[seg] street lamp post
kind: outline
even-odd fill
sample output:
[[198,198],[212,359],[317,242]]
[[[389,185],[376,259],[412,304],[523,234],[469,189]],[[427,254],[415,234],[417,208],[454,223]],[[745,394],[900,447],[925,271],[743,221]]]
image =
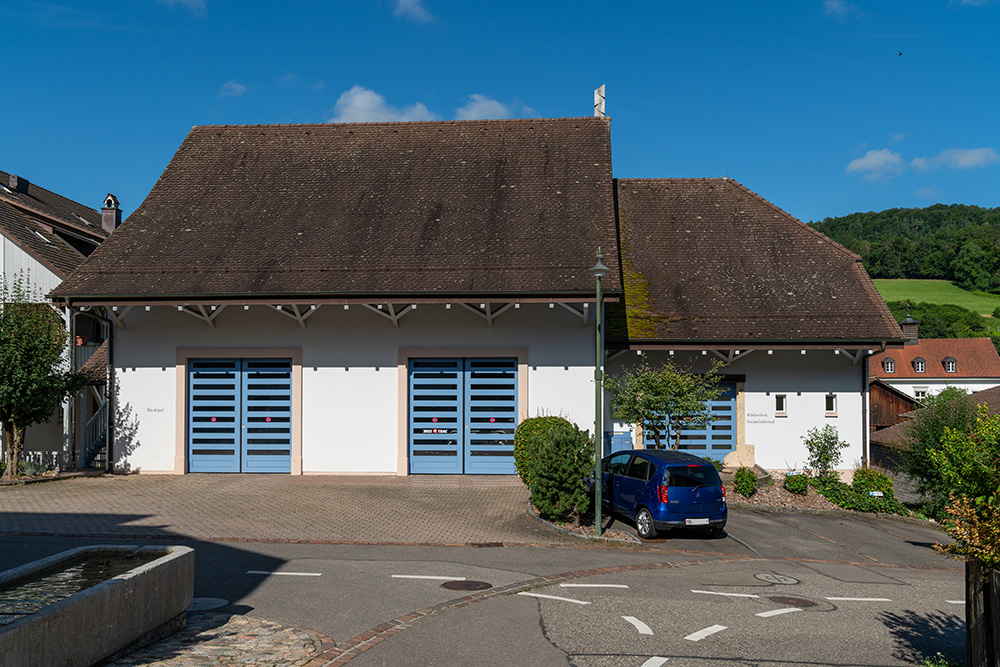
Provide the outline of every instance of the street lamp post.
[[600,537],[602,533],[602,471],[603,437],[602,427],[603,407],[602,395],[603,385],[602,360],[603,362],[601,279],[608,273],[609,268],[602,263],[603,255],[599,247],[596,256],[598,262],[590,269],[596,279],[596,303],[595,324],[596,336],[595,387],[595,476],[594,484],[595,496],[595,536]]

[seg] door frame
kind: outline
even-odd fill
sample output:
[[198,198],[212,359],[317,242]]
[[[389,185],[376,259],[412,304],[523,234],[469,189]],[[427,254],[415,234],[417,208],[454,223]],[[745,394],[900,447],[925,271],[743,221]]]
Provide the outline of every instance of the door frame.
[[398,430],[397,453],[397,476],[409,476],[408,404],[409,400],[409,363],[411,359],[434,358],[472,358],[495,357],[515,358],[517,362],[517,406],[517,423],[528,417],[528,347],[506,348],[470,348],[460,347],[432,348],[400,347],[397,356],[397,418]]
[[178,348],[176,352],[175,371],[176,385],[174,474],[183,474],[188,472],[187,461],[187,370],[189,359],[242,358],[267,359],[280,358],[291,359],[292,366],[291,443],[291,475],[302,475],[302,348]]

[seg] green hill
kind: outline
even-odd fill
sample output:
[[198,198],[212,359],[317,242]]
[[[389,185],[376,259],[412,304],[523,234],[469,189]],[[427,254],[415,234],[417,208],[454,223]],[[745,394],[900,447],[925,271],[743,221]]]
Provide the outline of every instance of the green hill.
[[990,209],[976,206],[938,204],[922,209],[890,209],[879,212],[857,213],[810,223],[819,231],[861,256],[868,271],[874,279],[930,279],[952,281],[967,290],[1000,294],[1000,208]]
[[964,290],[945,280],[874,279],[876,287],[886,302],[899,302],[906,301],[912,303],[949,304],[959,306],[983,315],[991,315],[996,308],[1000,307],[1000,296],[975,293]]

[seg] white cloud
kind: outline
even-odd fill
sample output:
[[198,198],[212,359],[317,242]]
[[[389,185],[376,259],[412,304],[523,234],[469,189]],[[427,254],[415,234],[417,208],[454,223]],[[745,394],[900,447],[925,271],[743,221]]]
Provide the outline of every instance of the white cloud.
[[393,15],[399,17],[406,18],[413,21],[423,23],[428,23],[433,22],[436,18],[425,8],[423,0],[397,0],[395,9]]
[[428,110],[424,104],[419,102],[401,109],[389,105],[381,94],[356,84],[339,97],[333,109],[333,115],[328,122],[401,122],[434,120],[438,117]]
[[890,133],[891,140],[898,143],[904,141],[906,138],[906,134],[901,133],[897,132]]
[[230,80],[222,86],[218,94],[219,98],[233,98],[243,96],[247,91],[247,86],[232,80]]
[[854,159],[846,167],[846,173],[860,172],[864,173],[863,179],[870,181],[877,181],[896,176],[903,172],[904,164],[901,155],[887,149],[869,150],[864,156]]
[[954,169],[967,169],[984,167],[1000,161],[1000,156],[997,151],[991,148],[961,149],[953,148],[944,150],[934,157],[917,157],[910,164],[919,171],[926,171],[943,166]]
[[172,7],[177,6],[182,6],[186,8],[194,14],[203,15],[207,12],[207,8],[205,0],[158,0],[162,3]]
[[959,0],[959,5],[972,6],[982,6],[990,3],[993,0]]
[[298,76],[292,73],[287,73],[278,79],[278,84],[285,86],[291,86],[295,84],[298,80]]
[[853,4],[844,0],[824,0],[823,5],[825,14],[838,20],[844,20],[856,11],[857,7]]
[[460,120],[512,118],[513,114],[507,106],[482,94],[474,94],[469,96],[469,100],[467,104],[456,110],[456,119]]

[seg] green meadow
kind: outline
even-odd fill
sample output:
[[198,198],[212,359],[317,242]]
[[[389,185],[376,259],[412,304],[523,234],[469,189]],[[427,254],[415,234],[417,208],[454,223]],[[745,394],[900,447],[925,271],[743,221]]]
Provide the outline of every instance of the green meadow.
[[885,301],[898,301],[923,302],[937,304],[953,304],[989,316],[1000,304],[1000,296],[969,292],[958,287],[946,280],[877,279],[873,281]]

